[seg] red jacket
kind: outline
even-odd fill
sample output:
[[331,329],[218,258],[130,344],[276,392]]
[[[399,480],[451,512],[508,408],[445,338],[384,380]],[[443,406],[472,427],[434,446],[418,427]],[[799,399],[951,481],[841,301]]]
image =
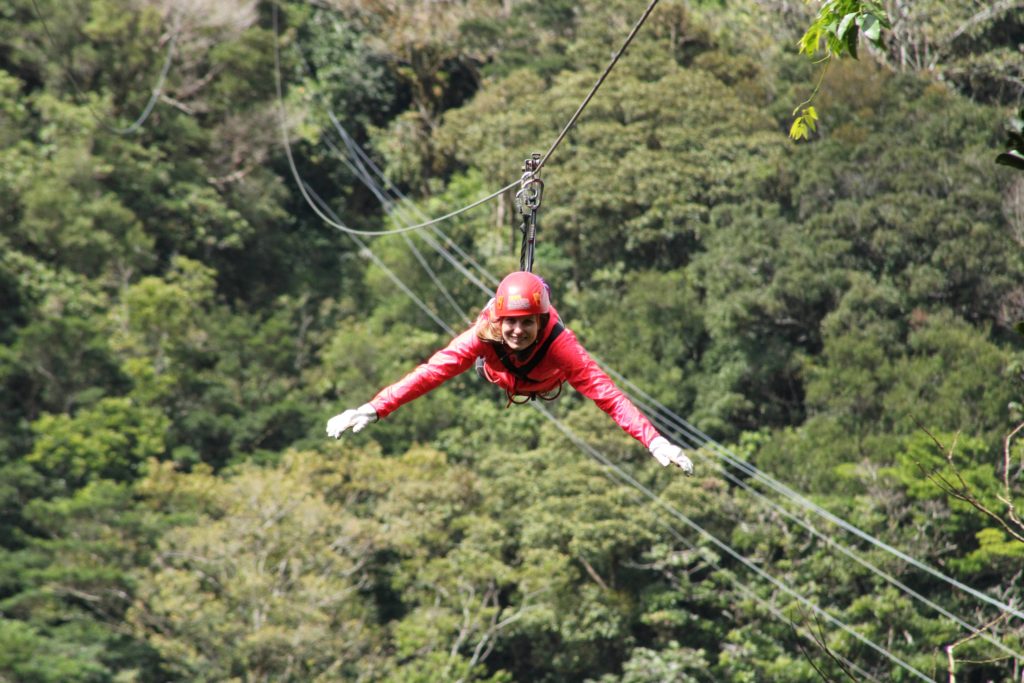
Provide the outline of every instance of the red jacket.
[[[477,337],[477,326],[487,319],[485,309],[476,325],[457,336],[444,348],[397,382],[381,390],[370,402],[381,420],[402,405],[421,396],[473,366],[478,356],[483,358],[488,379],[512,394],[528,395],[535,392],[546,393],[555,390],[566,380],[578,391],[592,400],[624,430],[647,447],[659,434],[650,422],[626,397],[592,359],[569,329],[564,329],[552,343],[540,362],[528,374],[529,382],[518,378],[503,365],[494,344]],[[526,365],[560,321],[552,306],[548,323],[539,335],[530,356],[520,359],[510,353],[513,363],[518,366]]]

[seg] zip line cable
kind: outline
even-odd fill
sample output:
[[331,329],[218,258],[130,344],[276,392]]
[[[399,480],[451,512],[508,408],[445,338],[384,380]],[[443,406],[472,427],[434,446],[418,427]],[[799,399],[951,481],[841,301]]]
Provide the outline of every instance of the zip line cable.
[[[322,138],[324,143],[375,196],[389,214],[397,214],[400,221],[405,222],[407,227],[413,223],[402,218],[404,211],[399,201],[404,201],[420,216],[420,220],[429,222],[428,216],[411,202],[387,177],[372,159],[362,149],[342,125],[329,105],[323,104],[324,108],[349,154],[345,155],[327,135]],[[447,260],[469,280],[485,291],[488,287],[478,279],[475,274],[451,256],[449,252],[421,231],[420,236],[440,255]],[[468,324],[471,320],[456,302],[445,285],[437,278],[416,247],[406,238],[407,244],[445,297]],[[437,235],[481,273],[490,274],[440,229],[434,225],[429,225],[430,231]],[[316,76],[299,42],[295,40],[293,45],[309,77],[315,80]],[[392,197],[373,179],[374,174],[381,178],[399,199]],[[317,97],[323,101],[323,96],[317,91]],[[492,277],[495,287],[498,281]],[[374,171],[372,175],[368,167]]]
[[[320,91],[315,92],[348,152],[348,157],[363,171],[356,174],[378,199],[388,212],[402,213],[406,207],[417,215],[421,222],[429,222],[429,216],[423,211],[392,182],[376,163],[362,148],[340,122],[332,108],[324,102],[325,98]],[[497,286],[498,280],[494,277],[436,225],[429,225],[430,231],[446,242],[449,247],[479,272],[490,277],[493,286]],[[457,261],[453,261],[448,253],[425,238],[437,252],[448,260],[472,282],[485,290],[486,286],[477,279],[474,273],[462,267]],[[299,41],[295,40],[292,44],[310,78],[316,81],[316,76]],[[352,169],[346,157],[329,138],[324,138],[326,145]],[[387,186],[391,196],[373,180],[374,174]],[[410,226],[412,221],[403,221]],[[372,175],[366,168],[373,170]]]
[[[1024,658],[1022,654],[1011,649],[998,640],[935,603],[861,557],[849,548],[826,536],[804,520],[799,518],[756,491],[745,482],[731,475],[727,470],[722,470],[725,477],[780,513],[798,524],[817,537],[838,550],[895,587],[957,624],[962,628],[988,642],[1004,652],[1019,659]],[[698,448],[711,441],[706,436],[682,435],[678,425],[662,417],[661,426],[678,437],[683,436],[683,441],[686,445]],[[651,405],[630,395],[630,398],[643,408],[657,420],[658,414],[667,409],[659,404],[659,408],[653,410]],[[360,177],[379,199],[384,193],[365,172]],[[601,361],[596,359],[609,374],[617,375],[618,379],[638,390],[634,384]],[[732,465],[747,464],[735,458]],[[786,497],[799,504],[800,500],[788,495]],[[724,459],[728,459],[716,450],[716,454]],[[350,145],[350,155],[354,151]],[[754,474],[748,470],[746,474]]]
[[[433,283],[439,289],[460,318],[468,324],[470,320],[466,313],[453,298],[449,290],[440,280],[434,270],[426,260],[422,253],[406,232],[400,235],[407,246]],[[340,151],[328,140],[328,146],[337,153],[345,164],[356,177],[362,179],[369,176],[359,159],[352,160],[340,155]],[[389,200],[386,196],[375,192],[377,199],[386,205]]]
[[[709,563],[725,573],[725,577],[737,591],[741,593],[748,599],[756,602],[779,621],[790,625],[796,633],[820,648],[822,644],[809,633],[810,629],[804,624],[798,624],[784,614],[770,601],[760,596],[747,585],[728,572],[718,563],[709,559]],[[830,650],[829,654],[837,659],[848,668],[854,671],[864,680],[880,683],[879,679],[842,655]],[[698,546],[683,536],[676,529],[659,517],[658,522],[680,543],[692,551],[698,551]],[[605,470],[606,476],[614,482],[614,477]],[[634,492],[633,497],[637,500],[642,500],[641,496]]]
[[[820,643],[803,631],[809,631],[806,625],[798,624],[784,614],[767,599],[760,596],[731,572],[726,570],[719,562],[709,558],[708,563],[719,569],[734,587],[748,598],[755,601],[779,620],[790,625],[797,633],[820,647]],[[545,407],[535,404],[578,448],[588,452],[592,447],[581,439],[577,439],[560,420],[548,411]],[[673,526],[660,516],[655,519],[672,537],[690,550],[697,551],[699,547],[684,536]],[[865,680],[870,680],[879,683],[877,678],[862,669],[839,653],[829,652],[837,659],[851,669],[856,671]],[[613,476],[610,467],[602,461],[602,473],[614,484],[623,486],[627,483]],[[643,498],[638,491],[626,487],[634,500],[643,503]]]
[[546,407],[533,403],[534,407],[551,420],[573,443],[610,469],[621,479],[642,493],[658,506],[687,526],[694,530],[728,555],[823,618],[907,671],[926,681],[932,682],[933,680],[883,647],[878,645],[823,609],[779,579],[769,574],[733,548],[709,532],[633,477],[595,448],[577,436],[559,420],[552,415]]
[[[426,214],[421,210],[390,181],[337,120],[333,111],[328,109],[328,113],[350,156],[356,159],[362,159],[365,165],[360,166],[365,171],[360,179],[378,198],[385,197],[380,200],[387,211],[393,211],[399,215],[399,221],[406,211],[411,211],[423,221],[427,218]],[[497,286],[498,280],[467,253],[438,226],[430,226],[428,231],[441,239],[466,262],[478,272],[491,280],[493,288]],[[480,281],[474,272],[462,266],[460,262],[452,257],[449,252],[438,245],[424,233],[419,233],[432,247],[470,281],[482,289],[487,290],[487,285]],[[388,184],[394,197],[390,195],[372,178],[377,175]],[[374,175],[369,173],[366,168],[373,169]],[[336,150],[337,155],[342,156],[340,150]]]
[[[401,221],[404,213],[402,209],[376,182],[363,164],[359,162],[360,157],[372,162],[365,154],[357,155],[355,150],[362,151],[337,121],[332,112],[328,111],[349,151],[348,157],[327,137],[322,138],[326,145],[356,176],[375,196],[389,214],[395,214]],[[427,234],[420,231],[418,234],[425,242],[469,280],[483,291],[488,292],[488,288],[480,279]],[[431,278],[441,290],[443,295],[460,311],[460,315],[467,324],[472,321],[454,300],[447,287],[436,277]],[[432,226],[431,231],[442,236],[445,241],[462,252],[458,245],[436,226]],[[481,272],[489,276],[496,286],[497,280],[471,258],[467,256],[467,260]],[[421,262],[429,271],[429,266]],[[381,173],[378,168],[376,173]]]
[[538,173],[570,130],[575,124],[584,110],[626,50],[657,4],[658,0],[651,0],[645,11],[636,23],[620,48],[615,54],[608,65],[558,136],[546,152],[533,168],[533,175]]
[[[63,73],[81,99],[84,105],[96,121],[107,131],[117,135],[130,135],[138,131],[150,115],[163,91],[163,87],[173,59],[173,54],[180,29],[180,19],[175,19],[174,28],[168,40],[168,45],[165,58],[156,85],[152,88],[149,100],[136,120],[128,126],[123,128],[115,128],[96,112],[88,101],[88,97],[77,81],[72,72],[70,63],[66,61]],[[36,0],[30,0],[34,10],[51,45],[56,52],[60,52],[58,46],[38,5]],[[63,58],[68,59],[66,53]]]
[[427,274],[430,279],[440,291],[462,321],[467,324],[472,323],[467,313],[463,310],[455,300],[448,289],[439,279],[436,273],[421,253],[407,233],[403,233],[401,236],[409,249]]
[[[379,266],[398,288],[417,304],[420,309],[437,324],[448,333],[454,335],[455,331],[415,294],[372,250],[368,248],[365,242],[352,232],[347,232],[348,236],[355,242],[360,249],[360,253],[369,257],[374,263]],[[318,206],[333,216],[334,220],[332,224],[344,225],[323,199],[317,194],[313,188],[307,185],[306,189]]]
[[[407,245],[428,275],[435,286],[439,288],[444,296],[463,321],[468,324],[471,320],[465,311],[455,300],[448,289],[440,279],[407,234],[402,232],[402,237]],[[325,138],[326,144],[346,165],[354,175],[370,188],[373,193],[386,208],[393,205],[388,197],[375,189],[368,183],[368,179],[372,181],[362,165],[357,162],[353,163],[345,156],[341,152],[329,139]],[[435,243],[432,246],[429,240],[425,239],[436,251],[441,247]]]
[[[344,128],[337,119],[333,111],[328,108],[327,112],[337,131],[347,148],[357,157],[362,159],[368,168],[372,169],[377,176],[381,178],[398,201],[393,203],[400,209],[403,203],[419,216],[421,220],[425,220],[429,217],[388,178],[372,159],[358,144]],[[486,276],[491,281],[492,287],[496,287],[500,281],[488,271],[437,226],[431,226],[431,231],[447,243],[450,248],[482,275]],[[486,290],[486,286],[481,283],[472,273],[465,273],[469,279],[480,287]]]

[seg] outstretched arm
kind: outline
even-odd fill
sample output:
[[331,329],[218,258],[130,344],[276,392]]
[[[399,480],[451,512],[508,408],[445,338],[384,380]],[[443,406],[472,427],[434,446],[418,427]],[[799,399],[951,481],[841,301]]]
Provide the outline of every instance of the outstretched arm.
[[468,369],[483,350],[483,342],[477,338],[475,328],[470,328],[455,338],[443,349],[437,352],[426,362],[420,365],[396,383],[384,388],[369,402],[358,408],[348,410],[330,419],[327,425],[328,436],[337,438],[350,427],[353,432],[358,432],[371,422],[384,418],[399,407],[421,396]]
[[642,443],[663,467],[674,463],[688,475],[693,475],[693,464],[681,447],[672,444],[660,434],[650,422],[623,393],[589,355],[572,333],[567,330],[560,338],[565,336],[566,341],[556,345],[559,362],[566,372],[569,383],[578,391],[592,400],[624,430]]

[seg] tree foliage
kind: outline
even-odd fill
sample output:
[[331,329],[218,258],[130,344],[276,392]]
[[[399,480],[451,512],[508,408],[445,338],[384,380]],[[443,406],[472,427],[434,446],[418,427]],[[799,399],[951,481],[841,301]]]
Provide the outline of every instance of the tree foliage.
[[[811,502],[914,558],[1005,604],[1021,604],[1021,444],[1019,438],[1024,307],[1024,202],[1020,180],[991,163],[1006,111],[1019,95],[1019,2],[951,2],[663,2],[545,166],[537,262],[565,322],[614,371],[727,446],[729,451],[694,450],[698,478],[672,477],[592,404],[569,391],[544,414],[527,406],[508,409],[494,388],[470,372],[339,444],[323,439],[324,419],[367,400],[446,342],[433,317],[461,329],[488,300],[475,281],[431,248],[442,243],[459,263],[501,275],[519,262],[511,193],[428,231],[360,243],[320,222],[296,189],[289,162],[347,225],[377,231],[451,212],[518,178],[522,160],[549,147],[634,23],[637,7],[627,2],[384,3],[121,0],[15,0],[0,9],[0,680],[30,681],[358,680],[363,681],[807,681],[908,675],[857,636],[872,640],[928,676],[976,682],[1020,678],[1021,623],[836,526],[807,516]],[[820,76],[804,143],[788,142],[793,108]],[[794,47],[860,56],[820,70]],[[802,506],[742,465],[751,464],[804,497]],[[604,455],[657,501],[587,455]],[[154,106],[134,132],[125,132],[151,99]],[[968,634],[945,611],[982,630]],[[285,101],[273,86],[279,61]]]

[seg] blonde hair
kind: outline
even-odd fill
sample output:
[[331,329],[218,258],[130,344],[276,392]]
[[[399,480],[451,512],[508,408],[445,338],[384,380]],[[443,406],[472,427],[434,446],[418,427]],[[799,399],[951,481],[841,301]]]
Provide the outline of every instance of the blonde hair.
[[501,330],[501,319],[491,320],[486,317],[478,321],[476,328],[476,334],[479,339],[486,341],[499,343],[503,341]]

